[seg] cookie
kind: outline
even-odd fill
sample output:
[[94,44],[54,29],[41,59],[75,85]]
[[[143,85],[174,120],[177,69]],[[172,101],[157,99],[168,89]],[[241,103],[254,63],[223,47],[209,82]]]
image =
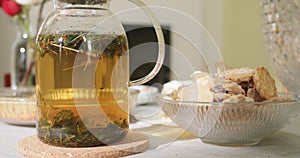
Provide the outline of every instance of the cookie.
[[214,100],[212,101],[217,102],[224,102],[224,100],[226,100],[231,97],[235,95],[230,94],[220,93],[214,93],[213,96]]
[[177,100],[188,101],[196,101],[198,97],[198,95],[197,91],[195,87],[191,85],[192,86],[183,86],[179,87],[177,97],[178,97]]
[[245,91],[243,90],[241,86],[234,82],[229,82],[223,85],[224,90],[225,88],[225,93],[227,94],[231,94],[236,95],[241,94],[245,95]]
[[268,100],[264,100],[267,102],[276,102],[285,101],[292,100],[290,98],[286,98],[278,97],[279,96],[272,98]]
[[191,76],[191,78],[193,82],[197,82],[198,79],[207,77],[210,75],[206,72],[199,71],[195,71]]
[[266,99],[259,94],[255,88],[249,88],[247,92],[246,96],[253,99],[253,101],[258,102],[265,101]]
[[275,83],[275,81],[271,76],[269,72],[266,68],[262,67],[256,67],[255,70],[255,72],[253,76],[253,80],[255,85],[255,88],[260,95],[261,96],[266,99],[270,99],[276,97],[277,95],[277,91]]
[[253,100],[252,99],[241,94],[237,94],[239,95],[235,95],[231,96],[224,100],[225,103],[231,103],[246,102],[252,102]]
[[235,69],[227,70],[225,73],[225,78],[230,80],[239,84],[239,83],[244,82],[249,82],[252,78],[252,77],[254,74],[254,70],[246,67],[244,68]]

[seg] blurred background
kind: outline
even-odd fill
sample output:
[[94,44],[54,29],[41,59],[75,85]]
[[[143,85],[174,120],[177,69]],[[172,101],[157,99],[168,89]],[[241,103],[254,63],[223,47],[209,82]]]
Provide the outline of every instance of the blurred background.
[[[145,0],[143,1],[152,7],[160,22],[167,31],[165,35],[168,40],[167,54],[168,54],[166,66],[171,70],[171,73],[163,72],[162,74],[168,74],[167,79],[189,79],[192,72],[196,70],[206,70],[206,65],[202,58],[199,54],[199,50],[195,49],[190,41],[184,38],[181,34],[187,32],[196,33],[199,29],[199,25],[188,25],[184,22],[180,23],[180,19],[176,14],[184,15],[181,17],[189,18],[203,25],[215,41],[218,47],[226,65],[231,68],[245,67],[249,67],[253,68],[260,65],[265,66],[270,69],[266,51],[264,47],[263,37],[260,18],[259,0],[244,1],[238,0],[232,0],[228,1],[222,0],[191,0],[187,1],[169,0]],[[0,86],[4,86],[4,75],[10,73],[11,61],[11,47],[16,37],[17,27],[4,12],[0,9],[0,49]],[[151,26],[151,24],[145,15],[133,5],[127,1],[121,0],[112,0],[111,9],[114,13],[117,13],[120,19],[128,29],[137,26]],[[44,17],[53,9],[53,4],[51,1],[46,4],[44,12]],[[38,9],[35,6],[31,11],[31,16],[35,17]],[[166,10],[178,13],[165,15]],[[199,39],[192,39],[201,41],[205,40],[199,34]],[[136,60],[142,60],[141,57],[134,54]],[[156,58],[155,50],[152,57]],[[32,30],[36,30],[33,25]],[[130,62],[135,63],[135,61]]]

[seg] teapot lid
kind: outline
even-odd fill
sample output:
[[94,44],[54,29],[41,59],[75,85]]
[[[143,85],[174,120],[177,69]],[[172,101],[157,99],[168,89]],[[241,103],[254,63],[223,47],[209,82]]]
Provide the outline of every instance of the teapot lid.
[[95,5],[99,4],[102,5],[107,3],[111,1],[109,0],[57,0],[64,3],[72,4],[77,5],[75,4],[79,5],[77,4],[82,5]]

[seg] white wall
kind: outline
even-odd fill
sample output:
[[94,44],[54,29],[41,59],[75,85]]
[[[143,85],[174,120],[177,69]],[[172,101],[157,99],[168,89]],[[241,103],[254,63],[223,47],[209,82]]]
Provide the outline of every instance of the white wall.
[[[172,33],[171,50],[171,64],[170,66],[174,73],[173,79],[179,78],[182,79],[189,79],[192,72],[196,70],[205,70],[206,65],[201,56],[199,50],[193,47],[194,44],[203,40],[200,36],[201,28],[200,24],[202,24],[211,34],[217,43],[218,47],[221,48],[222,42],[222,3],[218,0],[193,0],[185,1],[163,0],[165,1],[157,0],[144,0],[151,8],[153,10],[161,24],[170,25]],[[124,16],[119,17],[123,21],[135,23],[149,23],[148,19],[143,12],[135,10],[128,10],[128,8],[135,8],[135,6],[123,0],[112,0],[112,10],[117,13],[117,12],[127,10]]]
[[[194,48],[190,41],[189,41],[183,36],[189,34],[194,35],[199,33],[199,25],[193,25],[197,22],[203,24],[216,41],[218,46],[221,48],[222,44],[222,38],[221,34],[222,22],[221,18],[222,12],[222,4],[217,0],[191,0],[187,1],[171,0],[144,0],[154,11],[159,20],[163,24],[170,25],[172,29],[175,33],[172,34],[172,51],[173,55],[171,61],[171,68],[177,76],[182,79],[188,79],[190,74],[196,69],[201,70],[205,69],[205,64],[199,54],[198,50]],[[0,41],[1,50],[0,57],[0,86],[2,86],[4,73],[9,72],[10,45],[12,44],[15,36],[15,30],[13,26],[9,21],[7,16],[0,12],[0,23],[1,21],[0,37],[6,37]],[[122,0],[113,0],[111,6],[113,12],[118,13],[123,12],[118,16],[120,20],[127,23],[131,23],[150,24],[148,19],[141,10],[134,9],[136,7],[129,2]],[[201,41],[201,36],[195,36],[197,37],[189,40],[196,41]],[[191,23],[191,25],[181,21],[183,20]],[[52,4],[47,6],[49,11]],[[134,10],[127,10],[130,8]]]
[[241,67],[245,67],[245,66],[254,68],[256,66],[260,65],[265,66],[269,68],[268,55],[264,46],[262,27],[260,12],[260,0],[250,0],[246,1],[236,0],[230,0],[225,3],[224,8],[224,18],[223,33],[224,48],[223,50],[224,58],[227,62],[227,65],[234,68]]

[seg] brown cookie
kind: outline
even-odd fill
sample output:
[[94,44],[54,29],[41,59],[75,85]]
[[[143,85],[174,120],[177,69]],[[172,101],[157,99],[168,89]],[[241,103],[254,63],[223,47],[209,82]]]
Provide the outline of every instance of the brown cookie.
[[239,84],[239,83],[244,82],[249,82],[251,80],[254,73],[254,70],[246,67],[244,68],[243,68],[227,70],[225,74],[225,78],[230,80]]
[[229,82],[231,83],[227,83],[223,85],[223,89],[224,88],[226,93],[229,94],[238,95],[236,94],[241,94],[245,95],[245,91],[243,90],[241,86],[234,82]]
[[274,102],[287,101],[292,99],[288,98],[276,97],[275,97],[273,98],[272,98],[268,100],[265,101],[269,102]]
[[242,102],[246,102],[247,98],[247,97],[241,94],[237,94],[239,95],[235,95],[231,96],[224,100],[224,102],[229,103],[235,103]]
[[256,67],[255,72],[253,76],[253,80],[255,85],[255,88],[260,95],[261,96],[264,98],[269,99],[277,96],[277,91],[275,83],[275,81],[271,76],[267,69],[263,67]]
[[249,88],[247,92],[246,96],[251,98],[256,102],[260,102],[266,100],[264,97],[260,96],[260,95],[255,88]]

